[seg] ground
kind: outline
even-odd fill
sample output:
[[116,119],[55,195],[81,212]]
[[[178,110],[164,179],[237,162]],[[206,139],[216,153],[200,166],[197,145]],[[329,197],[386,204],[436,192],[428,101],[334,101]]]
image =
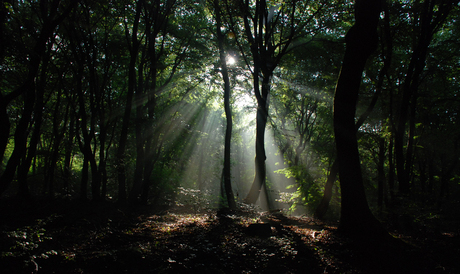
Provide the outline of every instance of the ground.
[[37,202],[28,205],[3,201],[1,205],[0,242],[0,269],[2,273],[233,273],[459,273],[460,243],[458,232],[432,231],[405,233],[391,231],[392,240],[385,243],[375,243],[349,239],[339,233],[335,222],[323,222],[307,217],[287,216],[281,212],[259,212],[243,206],[236,211],[214,210],[199,212],[175,208],[159,212],[147,207],[130,208],[110,203],[83,203],[63,201]]

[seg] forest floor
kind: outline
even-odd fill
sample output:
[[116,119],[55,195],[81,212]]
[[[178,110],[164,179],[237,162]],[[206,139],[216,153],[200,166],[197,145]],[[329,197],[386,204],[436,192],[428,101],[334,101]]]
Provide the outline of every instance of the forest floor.
[[390,232],[395,240],[384,243],[366,243],[353,241],[342,236],[337,229],[337,223],[322,222],[308,217],[290,217],[278,212],[258,212],[248,208],[242,208],[236,212],[224,211],[195,212],[176,209],[156,213],[147,207],[135,208],[119,207],[112,203],[81,203],[64,201],[38,202],[30,206],[2,201],[0,205],[0,272],[5,273],[241,273],[460,273],[460,242],[459,231],[431,231],[406,233]]

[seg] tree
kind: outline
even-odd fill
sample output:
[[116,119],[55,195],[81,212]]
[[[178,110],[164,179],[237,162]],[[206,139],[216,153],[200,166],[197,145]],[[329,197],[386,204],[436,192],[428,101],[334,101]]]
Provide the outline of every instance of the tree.
[[219,4],[217,0],[214,0],[214,8],[216,24],[217,41],[218,45],[220,61],[221,72],[224,83],[224,104],[226,119],[226,127],[225,140],[224,157],[223,178],[223,182],[228,205],[230,209],[235,209],[236,205],[233,193],[231,182],[231,157],[230,153],[231,149],[231,140],[233,123],[232,120],[232,112],[230,102],[231,93],[230,86],[230,81],[226,61],[226,56],[224,46],[224,36],[221,30],[222,26],[222,21],[221,10]]
[[[134,176],[132,182],[132,187],[129,193],[129,202],[134,203],[138,202],[147,203],[152,182],[152,173],[159,158],[158,151],[162,151],[161,132],[162,125],[159,118],[161,114],[159,103],[163,94],[167,93],[171,85],[177,85],[182,75],[177,74],[187,71],[193,74],[193,70],[199,71],[200,64],[207,59],[208,50],[204,43],[207,33],[203,17],[203,7],[186,1],[169,0],[152,2],[142,1],[142,8],[139,26],[139,32],[143,38],[140,42],[139,49],[136,82],[134,96],[135,117],[134,122],[135,146],[136,155]],[[184,91],[185,95],[196,87],[191,83]]]
[[126,36],[129,46],[130,58],[128,70],[128,85],[127,90],[126,105],[123,117],[123,122],[118,146],[117,155],[118,191],[118,201],[121,203],[125,203],[127,198],[126,191],[126,164],[127,159],[125,154],[128,136],[128,131],[130,123],[130,119],[132,108],[132,104],[136,82],[136,66],[139,52],[140,42],[138,36],[139,23],[140,19],[142,5],[142,1],[138,0],[135,5],[134,9],[135,13],[132,24],[131,37],[129,35],[130,31],[126,22],[125,24]]
[[[227,2],[228,13],[232,14],[233,10],[229,9],[235,9],[242,17],[243,32],[249,44],[249,54],[246,55],[238,35],[240,31],[240,22],[236,22],[234,18],[230,17],[232,31],[236,38],[248,68],[252,73],[254,93],[257,102],[256,125],[256,142],[255,171],[254,180],[251,188],[245,199],[245,203],[255,203],[259,197],[259,194],[262,188],[266,190],[265,179],[266,181],[266,169],[265,162],[266,158],[265,149],[265,132],[269,111],[269,104],[268,100],[273,73],[279,64],[281,60],[293,47],[292,43],[304,35],[304,31],[322,9],[324,4],[312,5],[308,2],[304,3],[299,3],[281,4],[269,6],[265,0],[258,0],[254,3],[242,0],[236,4],[238,7],[230,6]],[[249,55],[253,60],[248,60]],[[305,10],[309,10],[308,14]]]
[[[39,11],[43,23],[40,30],[39,35],[29,53],[28,70],[27,76],[22,84],[11,92],[3,96],[0,107],[6,108],[12,101],[21,96],[24,104],[20,120],[16,127],[14,135],[15,143],[13,152],[9,159],[5,169],[0,178],[0,195],[8,188],[16,173],[17,168],[22,165],[21,172],[28,172],[32,158],[34,157],[39,134],[41,120],[40,114],[42,110],[40,106],[43,94],[43,81],[37,95],[37,86],[35,80],[40,71],[40,67],[47,52],[51,48],[50,39],[54,37],[56,27],[67,17],[78,2],[72,2],[62,7],[60,2],[53,2],[49,5],[48,1],[43,1],[39,3],[39,7],[35,6]],[[30,143],[27,143],[28,135],[26,133],[31,125],[34,108],[37,112],[35,116],[40,118],[34,122],[38,122],[38,127]],[[22,178],[20,194],[28,195],[26,178]],[[4,122],[5,130],[9,131],[10,126],[6,119],[2,117],[0,121]],[[1,110],[0,115],[6,115],[7,111]],[[36,104],[36,96],[39,98],[37,107]],[[1,139],[2,143],[9,139]],[[4,142],[0,147],[6,147]],[[17,8],[28,8],[21,6]],[[42,74],[46,71],[42,71]]]
[[[366,108],[357,120],[355,126],[356,134],[367,120],[374,109],[382,92],[385,78],[388,73],[392,58],[392,47],[391,38],[389,32],[389,17],[390,15],[387,9],[385,9],[385,15],[384,19],[385,23],[383,27],[384,30],[382,39],[380,39],[383,59],[383,66],[380,68],[377,79],[372,82],[376,82],[375,87],[375,91],[371,98],[371,99]],[[316,218],[322,219],[325,215],[328,209],[329,203],[332,197],[332,189],[338,174],[338,161],[335,159],[332,164],[326,183],[323,197],[314,214]],[[379,164],[379,195],[382,195],[383,200],[383,186],[384,182],[383,165],[383,159]],[[379,159],[385,156],[385,152],[380,145],[379,148]],[[369,70],[367,74],[372,74]]]
[[[399,184],[399,191],[404,194],[408,194],[410,190],[410,171],[412,168],[412,162],[414,146],[415,115],[416,105],[418,95],[417,91],[420,84],[421,76],[426,64],[426,60],[429,46],[435,33],[441,28],[449,13],[456,4],[457,6],[458,1],[441,1],[427,0],[422,3],[417,3],[422,7],[415,12],[413,25],[417,26],[415,36],[414,45],[412,49],[412,56],[405,75],[401,100],[399,107],[398,116],[395,129],[395,149],[396,165]],[[410,116],[409,130],[407,140],[407,148],[405,152],[404,148],[405,144],[406,126]]]
[[355,1],[355,22],[352,28],[346,34],[346,49],[334,99],[334,129],[336,144],[339,174],[342,197],[341,206],[340,229],[346,234],[360,237],[365,236],[370,237],[376,231],[383,230],[369,209],[364,191],[355,126],[355,114],[362,74],[367,60],[377,47],[378,41],[377,26],[381,9],[381,0],[368,1],[359,0]]

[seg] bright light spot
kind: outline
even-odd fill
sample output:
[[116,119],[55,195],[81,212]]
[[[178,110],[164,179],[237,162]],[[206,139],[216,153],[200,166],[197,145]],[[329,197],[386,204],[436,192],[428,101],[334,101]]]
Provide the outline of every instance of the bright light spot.
[[227,59],[227,65],[234,65],[236,62],[235,58],[231,56],[228,56]]
[[251,107],[255,108],[255,102],[254,100],[249,94],[242,91],[240,94],[236,95],[236,106],[240,112],[244,108],[251,108]]

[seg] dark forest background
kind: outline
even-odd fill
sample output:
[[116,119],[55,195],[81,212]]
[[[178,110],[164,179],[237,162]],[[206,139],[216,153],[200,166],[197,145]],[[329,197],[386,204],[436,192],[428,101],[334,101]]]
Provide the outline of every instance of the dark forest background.
[[120,204],[149,205],[154,208],[184,207],[197,211],[225,207],[236,209],[241,203],[256,204],[264,210],[280,209],[289,214],[314,216],[319,219],[340,220],[345,232],[378,231],[380,222],[395,227],[436,227],[440,224],[458,225],[460,202],[460,129],[458,122],[460,78],[460,3],[452,0],[341,1],[183,1],[179,0],[151,1],[70,1],[42,0],[38,1],[1,1],[0,10],[0,92],[0,194],[3,199],[35,200],[50,199],[93,201],[115,201]]

